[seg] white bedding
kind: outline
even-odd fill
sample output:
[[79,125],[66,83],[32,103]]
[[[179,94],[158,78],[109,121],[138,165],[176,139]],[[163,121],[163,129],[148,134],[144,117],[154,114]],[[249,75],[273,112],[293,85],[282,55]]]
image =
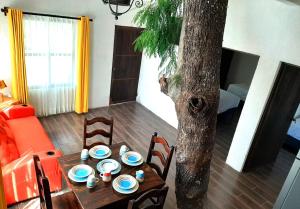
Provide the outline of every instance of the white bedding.
[[232,93],[237,96],[242,100],[245,101],[248,93],[249,88],[250,87],[245,84],[230,84],[228,87],[227,91]]
[[292,121],[290,127],[288,131],[288,135],[289,135],[298,140],[300,140],[300,118],[299,118],[297,119],[295,120],[297,121]]
[[289,135],[298,140],[300,140],[300,103],[299,105],[296,112],[294,116],[295,120],[296,121],[292,121],[288,131],[288,135]]
[[241,99],[237,96],[227,91],[220,89],[220,98],[218,110],[218,114],[222,113],[230,109],[238,107],[240,100]]
[[300,118],[300,103],[299,105],[294,116],[294,118]]

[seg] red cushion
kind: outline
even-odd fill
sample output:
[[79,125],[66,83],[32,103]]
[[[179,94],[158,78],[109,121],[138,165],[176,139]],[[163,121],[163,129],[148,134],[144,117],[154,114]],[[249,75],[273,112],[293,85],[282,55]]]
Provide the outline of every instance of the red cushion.
[[13,137],[13,135],[7,124],[5,119],[0,115],[0,155],[1,167],[2,167],[19,158],[19,153]]
[[15,105],[10,108],[9,107],[8,114],[9,119],[15,119],[25,117],[33,116],[35,115],[35,111],[33,107],[29,105]]
[[55,149],[48,136],[39,121],[36,116],[29,116],[31,117],[20,118],[11,120],[7,120],[7,122],[14,135],[16,144],[18,148],[19,153],[22,155],[23,153],[27,153],[31,151],[34,152],[40,152],[49,150],[53,150]]

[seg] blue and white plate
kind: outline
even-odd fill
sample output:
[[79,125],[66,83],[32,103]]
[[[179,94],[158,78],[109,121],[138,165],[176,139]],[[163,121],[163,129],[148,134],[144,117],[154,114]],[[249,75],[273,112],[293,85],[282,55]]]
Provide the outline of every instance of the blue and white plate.
[[128,152],[127,152],[123,154],[121,160],[122,158],[122,162],[130,166],[138,166],[142,164],[143,162],[143,158],[139,153],[131,151],[130,151]]
[[[88,178],[88,175],[87,177],[79,178],[75,176],[74,175],[72,171],[72,169],[70,169],[68,173],[68,175],[69,179],[70,179],[75,182],[80,183],[86,182]],[[92,170],[91,174],[95,174],[94,168],[93,170],[91,167],[90,167]]]
[[114,175],[120,172],[121,171],[121,167],[120,163],[113,159],[106,159],[101,161],[96,165],[97,169],[100,173],[104,173],[108,171],[111,171],[111,174]]
[[[129,194],[133,193],[137,191],[139,187],[139,184],[135,178],[129,175],[121,175],[114,179],[114,180],[112,184],[114,190],[122,194]],[[122,189],[124,188],[129,188],[127,189]]]
[[98,145],[96,146],[95,146],[89,150],[89,154],[92,158],[99,159],[104,159],[110,157],[112,153],[110,149],[109,148],[109,147],[102,145]]
[[128,162],[133,163],[139,162],[142,158],[142,157],[138,152],[130,151],[125,153],[123,154],[125,155],[122,155]]
[[116,178],[116,183],[117,183],[119,188],[125,190],[129,190],[135,187],[137,182],[135,178],[129,175],[122,175]]
[[77,165],[71,168],[70,170],[73,176],[79,179],[83,178],[87,178],[92,172],[93,169],[89,166],[84,164],[79,164],[81,165]]

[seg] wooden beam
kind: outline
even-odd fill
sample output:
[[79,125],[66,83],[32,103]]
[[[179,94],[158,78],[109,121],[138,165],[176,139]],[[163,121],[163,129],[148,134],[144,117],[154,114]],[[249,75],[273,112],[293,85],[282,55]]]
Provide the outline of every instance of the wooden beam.
[[3,181],[2,174],[1,165],[0,168],[0,209],[7,209],[6,199],[5,198],[4,190]]

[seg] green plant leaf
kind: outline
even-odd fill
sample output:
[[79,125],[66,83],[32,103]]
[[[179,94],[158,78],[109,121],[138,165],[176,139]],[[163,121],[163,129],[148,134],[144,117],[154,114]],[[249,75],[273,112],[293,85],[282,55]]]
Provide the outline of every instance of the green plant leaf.
[[159,66],[160,72],[165,74],[170,75],[176,71],[177,65],[177,51],[176,47],[179,43],[181,29],[182,23],[182,0],[155,0],[150,3],[141,9],[135,16],[133,20],[138,26],[145,28],[139,37],[135,40],[134,45],[134,49],[137,51],[142,51],[148,56],[161,57],[161,62]]

